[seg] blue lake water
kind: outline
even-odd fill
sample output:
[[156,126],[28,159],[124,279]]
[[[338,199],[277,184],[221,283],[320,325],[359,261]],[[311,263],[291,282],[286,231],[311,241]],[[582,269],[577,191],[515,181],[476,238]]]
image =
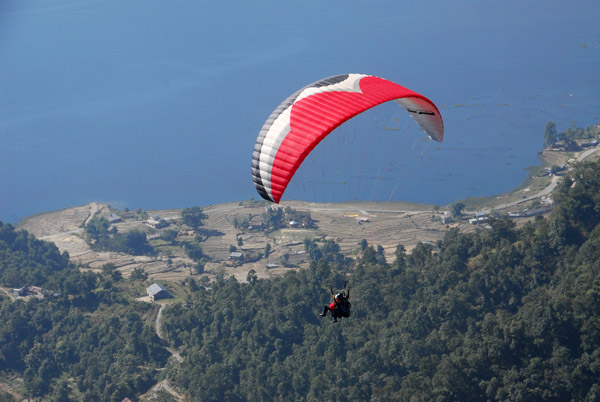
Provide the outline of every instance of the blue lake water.
[[[546,122],[555,121],[559,130],[600,123],[600,4],[597,0],[504,2],[466,0],[418,2],[400,1],[324,1],[284,2],[116,0],[1,0],[0,5],[0,220],[14,222],[27,215],[95,201],[111,202],[122,207],[156,209],[183,207],[258,198],[250,178],[250,159],[256,136],[269,113],[287,96],[304,85],[326,76],[351,72],[379,75],[423,94],[439,105],[447,128],[443,144],[404,140],[386,147],[369,146],[371,159],[396,159],[379,191],[365,185],[347,191],[326,184],[352,182],[352,174],[329,172],[313,179],[311,170],[300,172],[284,197],[329,201],[351,198],[425,202],[443,205],[465,197],[498,194],[518,186],[527,175],[525,168],[536,164]],[[369,126],[370,116],[357,124],[377,143],[382,135],[406,130],[388,131]],[[341,146],[334,142],[330,147],[332,153]]]

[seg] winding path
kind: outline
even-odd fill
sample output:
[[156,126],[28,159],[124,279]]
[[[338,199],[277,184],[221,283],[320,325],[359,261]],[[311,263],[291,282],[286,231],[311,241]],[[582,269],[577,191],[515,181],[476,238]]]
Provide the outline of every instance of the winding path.
[[[497,205],[493,208],[499,210],[505,209],[522,203],[546,196],[552,193],[555,188],[559,184],[562,177],[558,176],[553,176],[551,182],[548,186],[537,193],[531,196],[515,201],[507,203]],[[594,153],[600,151],[600,147],[596,147],[585,151],[580,154],[576,159],[579,162],[581,162]],[[483,211],[489,213],[490,209]]]
[[[170,394],[178,401],[185,401],[185,397],[177,392],[171,385],[168,379],[161,380],[149,390],[146,394],[142,396],[142,400],[151,399],[149,395],[164,391]],[[162,331],[162,313],[164,308],[171,303],[160,303],[158,312],[155,321],[155,330],[158,337],[167,345],[169,344]],[[183,361],[183,359],[177,350],[167,346],[166,348],[173,357],[179,363]]]
[[[168,344],[168,340],[164,336],[162,329],[162,312],[165,306],[167,306],[171,303],[161,303],[159,309],[155,322],[155,329],[158,337],[166,343]],[[167,349],[176,360],[180,363],[184,360],[183,359],[179,352],[175,349],[167,346]]]
[[[515,201],[502,204],[499,204],[494,207],[495,210],[501,210],[509,208],[519,204],[539,198],[551,194],[552,192],[560,182],[561,177],[557,176],[553,176],[550,184],[546,187],[537,193],[531,196]],[[488,208],[483,212],[490,213],[491,209]]]

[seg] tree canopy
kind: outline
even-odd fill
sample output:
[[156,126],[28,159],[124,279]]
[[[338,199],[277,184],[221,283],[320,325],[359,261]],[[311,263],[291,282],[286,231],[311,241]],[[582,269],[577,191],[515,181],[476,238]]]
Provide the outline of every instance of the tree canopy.
[[[568,174],[553,194],[557,203],[550,218],[537,218],[519,227],[506,216],[489,220],[490,229],[466,234],[451,228],[436,245],[420,243],[409,253],[401,243],[396,247],[394,262],[384,260],[382,246],[364,242],[356,259],[345,257],[334,240],[306,240],[304,244],[311,266],[272,280],[262,280],[251,270],[244,283],[218,274],[212,284],[187,280],[188,299],[164,309],[163,330],[171,346],[178,349],[184,362],[166,366],[168,353],[150,324],[156,309],[151,305],[135,302],[120,289],[114,266],[104,266],[101,274],[82,272],[52,245],[0,222],[0,279],[4,286],[17,286],[25,282],[44,287],[46,297],[25,302],[0,295],[0,370],[20,374],[30,396],[52,400],[86,400],[117,401],[144,393],[161,375],[193,400],[210,401],[273,400],[348,400],[479,401],[502,400],[529,401],[594,401],[600,398],[600,163],[584,163]],[[331,298],[329,287],[340,290],[347,281],[351,287],[352,317],[333,324],[317,315]]]
[[134,229],[124,233],[119,233],[115,227],[111,228],[108,220],[103,217],[97,216],[84,226],[84,238],[88,244],[92,249],[114,251],[135,255],[145,255],[152,254],[154,251],[147,239],[147,235],[138,229]]
[[0,221],[0,283],[5,286],[14,287],[21,287],[25,285],[31,285],[42,286],[56,274],[66,269],[69,265],[69,255],[65,252],[61,253],[53,243],[41,241],[25,231],[16,229],[10,224],[4,224]]
[[203,212],[201,208],[197,206],[189,207],[184,209],[181,214],[182,218],[182,222],[186,225],[192,227],[193,229],[197,229],[203,225],[205,219],[207,219],[207,215]]
[[[508,217],[490,220],[491,229],[467,234],[452,228],[438,245],[420,244],[408,255],[400,244],[391,265],[378,258],[378,246],[367,246],[356,263],[338,256],[332,243],[305,242],[311,258],[310,268],[268,282],[249,275],[250,284],[240,284],[233,278],[221,279],[208,290],[200,287],[185,305],[174,305],[165,311],[165,330],[170,340],[182,350],[185,362],[168,376],[195,400],[424,400],[464,401],[513,400],[532,401],[597,400],[600,396],[600,307],[600,225],[600,169],[598,164],[583,164],[558,188],[556,212],[548,219],[539,218],[518,229]],[[341,287],[346,279],[352,283],[353,316],[334,325],[317,316],[329,298],[328,285]]]
[[112,284],[122,277],[113,264],[108,263],[102,269],[102,275],[81,271],[69,262],[68,253],[60,253],[54,244],[36,239],[26,232],[0,222],[0,281],[2,286],[17,287],[35,285],[42,288],[42,297],[25,300],[0,297],[0,369],[3,374],[16,373],[22,376],[29,396],[49,400],[79,400],[120,401],[126,397],[141,394],[156,382],[156,368],[165,366],[168,355],[152,326],[144,324],[147,316],[153,313],[154,307],[143,303],[133,302]]

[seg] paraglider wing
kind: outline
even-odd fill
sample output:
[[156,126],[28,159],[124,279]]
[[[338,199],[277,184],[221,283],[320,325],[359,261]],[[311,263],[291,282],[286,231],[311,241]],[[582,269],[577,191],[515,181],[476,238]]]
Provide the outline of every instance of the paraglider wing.
[[345,74],[322,79],[307,86],[290,96],[273,111],[263,126],[257,138],[253,154],[252,167],[253,180],[258,193],[266,200],[278,203],[294,174],[306,157],[318,143],[337,127],[351,118],[364,111],[387,101],[395,100],[404,107],[431,139],[439,142],[443,140],[443,122],[437,107],[426,97],[392,82],[378,77],[360,74]]

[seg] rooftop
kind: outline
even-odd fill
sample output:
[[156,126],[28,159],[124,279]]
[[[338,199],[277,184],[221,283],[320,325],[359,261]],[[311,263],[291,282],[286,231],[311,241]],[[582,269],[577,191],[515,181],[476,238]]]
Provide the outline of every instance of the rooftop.
[[167,291],[167,289],[163,286],[159,284],[155,283],[153,284],[147,288],[147,293],[152,296],[156,295],[157,294],[161,291]]

